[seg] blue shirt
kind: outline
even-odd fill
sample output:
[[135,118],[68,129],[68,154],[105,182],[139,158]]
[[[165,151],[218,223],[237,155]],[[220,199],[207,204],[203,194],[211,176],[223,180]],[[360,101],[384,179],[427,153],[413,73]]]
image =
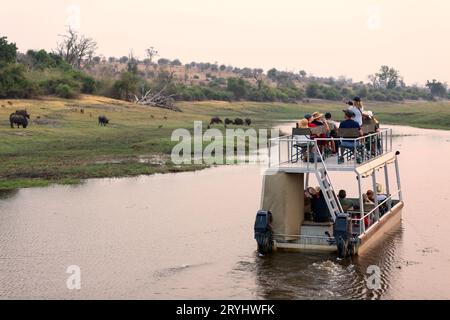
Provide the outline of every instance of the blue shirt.
[[350,128],[354,128],[361,129],[361,127],[358,122],[354,121],[356,120],[347,119],[349,120],[345,120],[340,123],[340,127],[339,128],[345,129]]

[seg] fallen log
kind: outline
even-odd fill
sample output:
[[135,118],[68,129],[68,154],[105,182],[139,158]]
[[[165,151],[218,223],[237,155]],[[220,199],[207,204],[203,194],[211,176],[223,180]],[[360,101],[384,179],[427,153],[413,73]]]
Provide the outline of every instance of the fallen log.
[[136,94],[135,97],[136,103],[140,105],[147,106],[156,107],[170,110],[178,112],[182,112],[179,108],[175,106],[173,97],[175,95],[169,95],[165,94],[166,87],[162,89],[162,90],[154,94],[151,90],[147,91],[140,99]]

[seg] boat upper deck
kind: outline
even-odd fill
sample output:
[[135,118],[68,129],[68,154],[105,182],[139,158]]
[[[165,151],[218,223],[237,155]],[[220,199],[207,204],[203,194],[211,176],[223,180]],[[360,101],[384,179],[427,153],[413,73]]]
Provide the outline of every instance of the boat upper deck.
[[298,139],[300,137],[293,135],[280,137],[270,140],[269,155],[269,171],[273,171],[293,173],[313,173],[325,169],[329,171],[344,171],[355,172],[362,174],[390,162],[395,161],[395,154],[392,149],[392,129],[382,129],[378,132],[369,134],[361,137],[351,138],[342,137],[338,138]]

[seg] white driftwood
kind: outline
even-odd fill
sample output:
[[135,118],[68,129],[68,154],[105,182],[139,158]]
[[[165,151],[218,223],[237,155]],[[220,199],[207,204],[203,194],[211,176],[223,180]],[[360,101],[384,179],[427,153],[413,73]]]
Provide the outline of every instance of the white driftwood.
[[142,105],[155,107],[167,109],[179,112],[182,111],[174,105],[173,95],[167,95],[163,92],[165,92],[166,88],[164,88],[154,95],[151,90],[148,91],[140,98],[135,95],[135,100],[137,104]]

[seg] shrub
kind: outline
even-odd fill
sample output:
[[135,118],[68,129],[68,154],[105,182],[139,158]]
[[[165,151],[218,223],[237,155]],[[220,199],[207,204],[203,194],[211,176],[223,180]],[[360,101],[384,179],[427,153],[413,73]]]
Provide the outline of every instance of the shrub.
[[14,64],[0,64],[0,98],[29,98],[35,94],[35,87],[31,81],[26,78],[25,73],[25,69],[22,65]]
[[77,95],[76,93],[69,85],[65,84],[60,84],[56,86],[55,93],[57,96],[62,98],[69,99],[75,98]]

